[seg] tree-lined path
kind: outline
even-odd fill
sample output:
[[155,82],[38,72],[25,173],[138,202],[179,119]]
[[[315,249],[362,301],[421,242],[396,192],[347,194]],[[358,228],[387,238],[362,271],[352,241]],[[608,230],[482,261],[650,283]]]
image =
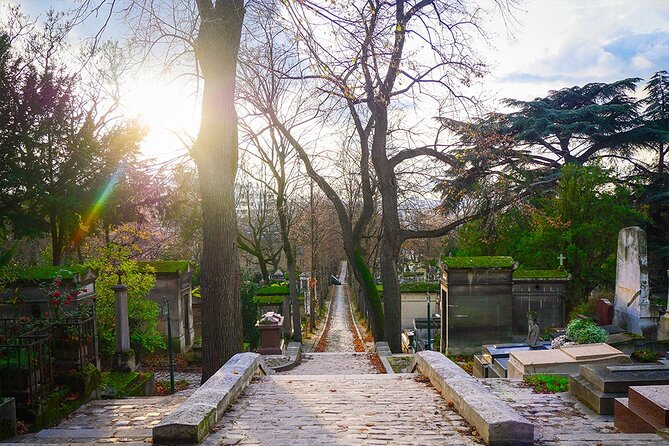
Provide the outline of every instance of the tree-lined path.
[[[301,364],[289,372],[261,377],[252,383],[219,423],[216,431],[204,441],[206,446],[231,445],[350,445],[405,445],[409,444],[432,445],[472,445],[479,444],[465,421],[451,409],[436,390],[419,374],[380,374],[372,361],[374,354],[355,351],[356,341],[359,337],[352,320],[348,285],[334,286],[327,324],[320,345],[326,347],[324,352],[304,354]],[[342,262],[340,283],[346,284],[346,263]]]

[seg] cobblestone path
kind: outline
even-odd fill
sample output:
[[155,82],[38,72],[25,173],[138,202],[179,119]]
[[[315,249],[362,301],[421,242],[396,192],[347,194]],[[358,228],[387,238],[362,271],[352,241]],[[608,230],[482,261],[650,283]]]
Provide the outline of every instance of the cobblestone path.
[[479,444],[471,434],[469,426],[457,413],[449,409],[442,397],[418,374],[380,375],[272,375],[263,377],[248,387],[245,393],[224,417],[219,430],[208,437],[203,444],[207,446],[232,445],[320,446],[385,445],[475,445]]
[[17,437],[13,440],[22,446],[26,444],[55,445],[62,446],[71,444],[106,445],[111,443],[138,444],[144,444],[150,442],[153,426],[186,400],[186,396],[175,395],[167,397],[153,397],[111,400],[95,400],[78,409],[72,416],[53,428],[43,430],[37,433]]
[[618,432],[613,425],[613,417],[599,415],[587,408],[568,393],[558,394],[537,394],[521,382],[503,379],[488,379],[481,382],[535,425],[535,446],[584,446],[588,445],[621,446],[669,446],[669,442],[654,434],[626,434]]
[[[334,286],[332,301],[326,327],[323,334],[325,337],[324,344],[327,352],[355,352],[355,339],[359,339],[357,332],[351,330],[352,323],[352,319],[349,298],[346,285]],[[341,284],[345,284],[347,277],[347,267],[345,262],[342,262],[341,271],[339,278]]]
[[[370,359],[376,354],[354,352],[355,339],[358,335],[353,326],[346,286],[335,286],[327,326],[324,331],[326,352],[303,354],[302,363],[290,371],[281,374],[265,376],[254,380],[215,428],[215,432],[202,443],[208,446],[231,445],[321,446],[386,445],[457,445],[468,446],[480,444],[465,421],[449,407],[440,395],[421,374],[379,374]],[[346,268],[344,263],[340,277],[341,283],[345,283]]]

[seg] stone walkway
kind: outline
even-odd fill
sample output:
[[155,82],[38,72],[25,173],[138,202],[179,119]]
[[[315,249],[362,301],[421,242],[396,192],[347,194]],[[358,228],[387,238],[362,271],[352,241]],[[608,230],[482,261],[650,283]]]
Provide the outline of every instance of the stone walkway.
[[111,400],[95,400],[81,407],[69,418],[61,422],[57,427],[43,430],[35,434],[30,434],[17,437],[12,440],[23,446],[27,444],[55,445],[62,446],[70,444],[107,445],[111,443],[117,443],[144,444],[150,442],[153,426],[186,400],[186,396],[177,395],[166,397],[153,397]]
[[[324,334],[325,353],[305,353],[300,365],[288,372],[256,379],[226,414],[203,444],[208,446],[231,445],[284,445],[288,446],[327,445],[460,445],[467,446],[481,444],[477,436],[472,434],[470,426],[450,408],[440,395],[421,374],[379,374],[372,361],[375,353],[354,353],[355,341],[359,336],[353,325],[346,286],[335,286],[331,311]],[[340,281],[345,284],[346,267],[343,263]]]
[[520,381],[501,379],[486,379],[481,382],[490,388],[492,392],[507,402],[522,415],[535,424],[535,444],[539,446],[583,446],[587,445],[620,446],[669,446],[669,442],[654,434],[626,434],[618,432],[613,425],[613,417],[599,415],[587,408],[568,393],[556,394],[537,394]]

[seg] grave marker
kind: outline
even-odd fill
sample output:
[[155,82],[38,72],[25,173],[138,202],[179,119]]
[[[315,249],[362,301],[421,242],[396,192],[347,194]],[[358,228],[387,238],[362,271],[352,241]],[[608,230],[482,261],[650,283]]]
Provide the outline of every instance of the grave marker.
[[614,308],[614,318],[613,323],[628,332],[651,339],[655,337],[656,323],[650,312],[646,233],[638,227],[629,227],[623,229],[619,232],[617,252],[616,282]]

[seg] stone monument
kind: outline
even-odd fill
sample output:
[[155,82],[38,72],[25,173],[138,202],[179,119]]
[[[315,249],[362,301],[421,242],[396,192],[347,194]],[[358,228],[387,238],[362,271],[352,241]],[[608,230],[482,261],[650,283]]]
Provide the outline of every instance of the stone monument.
[[627,332],[653,339],[655,337],[656,321],[651,315],[650,306],[646,234],[640,227],[628,227],[621,230],[618,237],[616,277],[613,324],[623,329]]
[[528,333],[527,342],[530,347],[537,347],[539,340],[539,333],[540,329],[536,317],[536,315],[533,311],[528,314]]
[[127,288],[124,284],[120,283],[112,287],[115,295],[115,330],[116,350],[112,360],[112,370],[120,372],[130,372],[135,370],[135,356],[134,352],[130,347],[128,309],[128,303]]
[[[669,291],[667,300],[666,311],[664,315],[660,319],[658,330],[657,339],[658,341],[662,341],[669,340]],[[667,272],[668,279],[669,277],[669,269]]]

